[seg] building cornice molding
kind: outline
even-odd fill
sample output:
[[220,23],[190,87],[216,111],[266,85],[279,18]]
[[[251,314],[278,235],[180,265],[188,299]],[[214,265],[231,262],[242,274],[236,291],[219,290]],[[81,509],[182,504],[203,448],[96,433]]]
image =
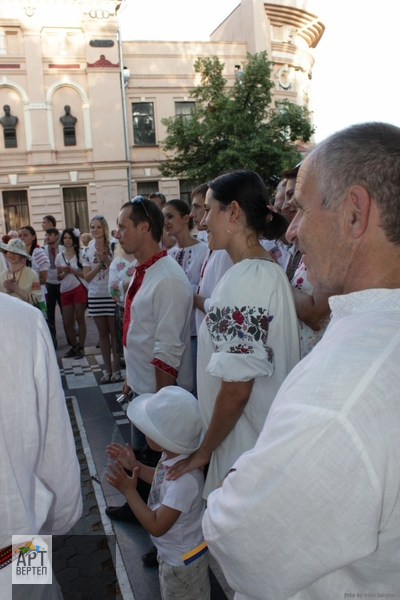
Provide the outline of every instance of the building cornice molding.
[[264,3],[265,13],[272,25],[280,27],[291,27],[295,28],[297,34],[305,40],[310,48],[315,48],[320,40],[325,30],[325,26],[317,15],[311,13],[305,10],[290,6],[281,5],[270,3]]

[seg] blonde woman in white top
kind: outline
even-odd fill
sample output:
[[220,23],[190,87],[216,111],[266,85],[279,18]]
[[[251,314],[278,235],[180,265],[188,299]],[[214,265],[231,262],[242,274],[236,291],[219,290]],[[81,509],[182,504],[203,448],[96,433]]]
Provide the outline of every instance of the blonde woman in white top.
[[[110,246],[110,240],[108,224],[103,215],[95,215],[90,222],[90,233],[94,241],[84,250],[82,263],[84,276],[89,286],[88,301],[88,314],[93,317],[99,333],[99,344],[104,363],[104,373],[101,379],[102,384],[118,382],[122,379],[120,368],[120,358],[116,348],[115,321],[115,304],[109,292],[109,269],[113,258]],[[113,356],[113,364],[111,360],[111,351]]]

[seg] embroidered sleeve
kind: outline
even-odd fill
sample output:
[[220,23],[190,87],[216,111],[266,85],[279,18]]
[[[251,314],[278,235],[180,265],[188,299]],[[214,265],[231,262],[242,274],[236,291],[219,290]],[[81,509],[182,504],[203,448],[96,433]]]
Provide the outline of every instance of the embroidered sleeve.
[[121,263],[124,268],[124,263],[117,259],[112,262],[110,266],[109,277],[109,289],[111,297],[117,302],[120,301],[123,296],[123,282],[120,278],[119,274],[121,271]]
[[211,336],[215,351],[211,356],[210,361],[207,367],[207,372],[226,381],[248,381],[258,377],[271,376],[275,370],[274,351],[267,343],[269,326],[273,318],[265,308],[245,306],[226,306],[221,308],[212,305],[206,317],[205,324]]
[[36,248],[33,253],[32,257],[36,262],[40,270],[42,271],[48,270],[50,263],[45,251],[41,248]]
[[90,266],[90,260],[89,251],[88,253],[89,248],[87,247],[83,250],[82,255],[82,262],[83,266]]
[[234,354],[250,354],[254,353],[254,342],[261,343],[267,352],[269,361],[272,361],[273,354],[272,349],[268,347],[267,343],[269,324],[273,318],[266,310],[260,307],[224,307],[222,308],[211,306],[206,318],[206,324],[212,338],[217,348],[223,346],[224,351]]
[[111,282],[109,286],[110,292],[111,297],[116,301],[120,301],[122,296],[121,287],[123,284],[123,282],[121,282],[115,279],[115,280]]
[[158,359],[154,358],[151,362],[154,366],[160,369],[177,379],[178,375],[178,371],[172,367],[168,365],[162,361]]

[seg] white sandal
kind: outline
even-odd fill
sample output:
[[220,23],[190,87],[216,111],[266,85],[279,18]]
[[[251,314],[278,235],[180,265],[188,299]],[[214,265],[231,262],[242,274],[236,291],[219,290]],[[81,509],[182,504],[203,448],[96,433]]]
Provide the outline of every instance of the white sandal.
[[111,373],[106,371],[105,370],[103,376],[100,380],[100,383],[103,384],[105,384],[110,383],[111,379]]
[[113,373],[111,377],[111,383],[116,383],[122,380],[122,376],[120,371],[116,371],[118,372]]

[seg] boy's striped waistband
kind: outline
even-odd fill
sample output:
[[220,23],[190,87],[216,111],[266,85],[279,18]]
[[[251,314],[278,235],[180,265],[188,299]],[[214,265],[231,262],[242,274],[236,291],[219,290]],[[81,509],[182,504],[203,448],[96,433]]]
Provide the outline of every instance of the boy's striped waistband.
[[197,559],[201,557],[208,549],[208,547],[205,541],[203,541],[203,542],[191,550],[182,555],[182,559],[185,565],[189,565]]

